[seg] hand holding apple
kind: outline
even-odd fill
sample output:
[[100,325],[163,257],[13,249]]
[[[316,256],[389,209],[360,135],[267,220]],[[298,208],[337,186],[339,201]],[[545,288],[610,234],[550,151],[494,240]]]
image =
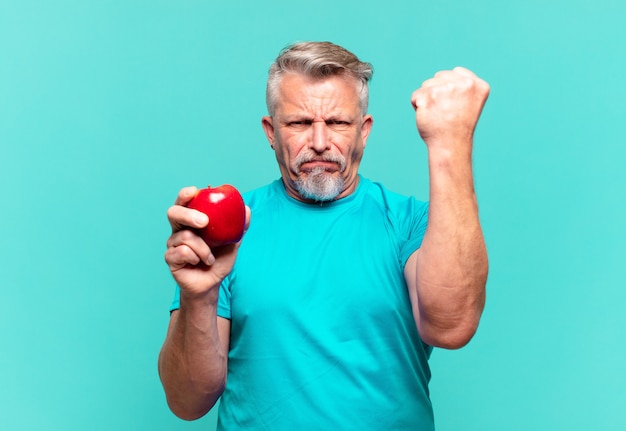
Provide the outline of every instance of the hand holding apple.
[[207,215],[209,219],[208,225],[198,230],[199,234],[210,248],[236,243],[241,240],[245,229],[246,217],[246,211],[244,202],[242,197],[236,188],[231,185],[226,184],[215,188],[209,187],[198,190],[195,196],[185,205],[189,208],[197,210]]
[[[209,291],[214,291],[231,271],[235,261],[240,240],[250,220],[250,211],[234,187],[229,186],[224,188],[216,187],[218,196],[208,199],[214,194],[206,189],[200,190],[194,187],[186,187],[180,190],[174,204],[168,209],[167,216],[172,229],[172,235],[168,238],[165,260],[183,293],[203,295]],[[195,209],[191,209],[190,204],[193,200]],[[213,224],[213,230],[208,228]]]

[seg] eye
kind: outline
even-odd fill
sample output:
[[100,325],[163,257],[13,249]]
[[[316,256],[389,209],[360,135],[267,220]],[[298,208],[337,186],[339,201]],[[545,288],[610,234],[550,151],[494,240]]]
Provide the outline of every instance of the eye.
[[351,123],[348,121],[337,119],[332,119],[325,122],[330,127],[337,130],[346,129],[350,127]]
[[312,121],[308,120],[296,120],[292,121],[289,121],[287,124],[288,127],[296,129],[302,129],[306,128],[312,124]]

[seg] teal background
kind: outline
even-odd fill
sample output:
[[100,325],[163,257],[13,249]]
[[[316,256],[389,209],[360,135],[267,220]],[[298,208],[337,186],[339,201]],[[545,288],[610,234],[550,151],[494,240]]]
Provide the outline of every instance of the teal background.
[[282,46],[297,40],[329,40],[342,44],[376,66],[370,101],[375,123],[361,172],[399,192],[427,199],[426,149],[415,131],[410,93],[439,69],[464,65],[489,81],[493,90],[477,131],[475,151],[476,184],[491,263],[487,306],[478,333],[466,349],[433,352],[432,396],[438,430],[626,430],[625,312],[626,298],[626,228],[624,115],[626,111],[626,4],[622,1],[387,1],[370,5],[361,1],[273,2],[145,1],[0,1],[0,215],[2,310],[0,317],[0,430],[214,430],[215,412],[192,424],[176,419],[167,408],[155,365],[165,332],[174,284],[162,259],[169,230],[165,213],[181,186],[231,183],[245,191],[278,177],[278,170],[260,126],[267,68]]

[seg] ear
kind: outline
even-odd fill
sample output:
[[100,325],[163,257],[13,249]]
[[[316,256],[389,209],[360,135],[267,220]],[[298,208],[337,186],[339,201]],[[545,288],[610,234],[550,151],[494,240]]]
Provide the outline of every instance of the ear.
[[363,147],[365,147],[368,138],[373,125],[373,119],[372,115],[368,114],[364,116],[363,117],[361,127],[361,136],[363,143]]
[[264,130],[267,139],[272,149],[274,148],[275,135],[275,131],[273,123],[273,118],[269,116],[266,116],[262,117],[262,126]]

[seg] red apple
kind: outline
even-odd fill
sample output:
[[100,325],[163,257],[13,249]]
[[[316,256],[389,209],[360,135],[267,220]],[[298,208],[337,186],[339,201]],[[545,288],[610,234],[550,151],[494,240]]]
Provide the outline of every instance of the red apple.
[[199,234],[210,247],[217,247],[238,242],[242,238],[244,231],[246,214],[245,205],[242,197],[236,188],[231,185],[226,184],[215,188],[210,187],[198,190],[196,194],[187,205],[188,208],[194,209],[202,212],[208,216],[209,222],[206,227],[198,230]]

